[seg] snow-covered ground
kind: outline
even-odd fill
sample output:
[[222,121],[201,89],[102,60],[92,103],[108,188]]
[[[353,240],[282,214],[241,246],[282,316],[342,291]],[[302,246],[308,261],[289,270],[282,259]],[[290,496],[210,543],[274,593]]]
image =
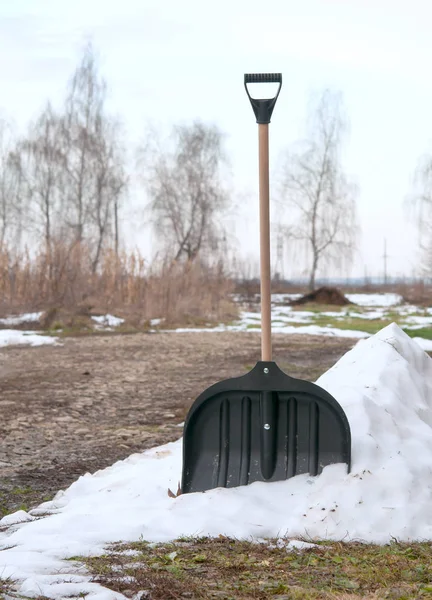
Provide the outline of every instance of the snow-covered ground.
[[86,594],[93,599],[123,598],[91,582],[82,567],[72,561],[64,561],[68,557],[101,553],[108,542],[137,540],[166,541],[184,535],[223,535],[260,540],[273,537],[345,540],[385,543],[394,538],[401,540],[432,540],[432,359],[396,325],[389,325],[374,336],[360,341],[316,382],[336,397],[348,416],[352,435],[352,468],[350,474],[342,464],[328,466],[320,476],[301,475],[286,481],[270,483],[257,482],[248,486],[231,489],[218,489],[171,498],[167,493],[168,488],[176,490],[181,476],[182,458],[181,440],[130,457],[94,474],[81,477],[64,492],[59,492],[52,502],[44,503],[30,515],[22,511],[5,517],[0,524],[11,527],[0,535],[0,575],[18,579],[19,594],[57,598]]
[[[314,325],[295,326],[289,325],[276,325],[272,324],[272,333],[295,334],[300,334],[330,336],[357,338],[369,337],[370,334],[357,330],[347,330],[329,326],[325,327]],[[260,326],[249,328],[242,319],[239,324],[226,326],[220,325],[215,327],[201,328],[178,328],[172,331],[179,333],[193,332],[196,333],[231,331],[236,332],[246,331],[250,332],[261,333]]]
[[[271,314],[273,333],[315,335],[358,338],[365,338],[371,336],[368,332],[357,329],[348,329],[335,326],[334,321],[342,322],[347,319],[375,320],[390,321],[397,315],[401,325],[408,329],[416,330],[425,327],[432,327],[432,309],[421,309],[415,306],[404,304],[401,295],[390,293],[382,294],[346,294],[348,299],[358,305],[357,309],[352,306],[343,307],[339,310],[318,312],[297,309],[287,304],[291,300],[298,298],[300,294],[273,294]],[[204,328],[175,328],[174,332],[221,332],[225,331],[261,333],[260,305],[256,303],[256,311],[244,310],[240,312],[240,318],[232,324],[221,324]],[[426,351],[432,351],[432,341],[421,337],[412,338]],[[328,317],[329,321],[333,320],[333,324],[316,324],[316,318]],[[419,312],[427,313],[423,315],[412,314]]]
[[[370,333],[363,331],[361,327],[349,329],[337,325],[348,319],[367,320],[380,320],[390,322],[396,314],[399,325],[411,330],[432,327],[432,308],[420,308],[412,305],[404,304],[401,296],[393,293],[382,294],[347,294],[348,299],[357,304],[358,308],[351,306],[343,307],[339,310],[318,312],[309,310],[299,310],[287,304],[292,300],[298,298],[301,294],[272,294],[272,333],[297,334],[360,338],[370,337]],[[239,332],[243,331],[261,333],[260,322],[260,306],[257,301],[255,310],[241,310],[239,319],[232,323],[198,328],[190,327],[180,327],[173,330],[164,330],[174,332],[222,332],[226,331]],[[109,331],[124,323],[124,319],[111,314],[92,316],[95,325],[95,329]],[[43,313],[37,312],[0,319],[0,324],[14,326],[30,321],[37,321]],[[424,339],[421,335],[413,339],[425,350],[432,351],[432,341]],[[30,343],[31,338],[27,338],[28,331],[22,336],[10,336],[10,343]],[[157,327],[163,330],[164,318],[150,319],[150,327]],[[330,323],[322,324],[322,317],[328,317]],[[233,298],[240,303],[242,297],[238,295]],[[255,300],[260,300],[258,294]]]
[[356,294],[345,294],[346,298],[351,302],[360,306],[374,307],[388,307],[397,306],[403,303],[403,297],[398,294],[392,293],[358,293]]

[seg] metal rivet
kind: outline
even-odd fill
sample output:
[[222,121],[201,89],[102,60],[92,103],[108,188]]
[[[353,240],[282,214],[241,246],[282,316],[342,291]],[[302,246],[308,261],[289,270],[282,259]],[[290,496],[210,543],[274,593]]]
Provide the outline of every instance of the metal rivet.
[[265,374],[268,374],[269,372],[269,370],[266,366],[263,370]]
[[265,425],[264,423],[264,428],[265,430],[269,430],[270,428],[270,424],[266,423]]

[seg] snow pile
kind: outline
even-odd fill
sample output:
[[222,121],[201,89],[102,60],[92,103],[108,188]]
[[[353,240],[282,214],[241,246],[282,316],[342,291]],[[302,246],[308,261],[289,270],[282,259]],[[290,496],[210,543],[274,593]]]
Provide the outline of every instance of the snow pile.
[[32,331],[25,331],[6,329],[4,330],[0,330],[0,347],[12,345],[26,345],[37,346],[49,344],[56,344],[58,339],[51,336],[41,335]]
[[[369,339],[362,340],[333,367],[319,379],[318,383],[336,397],[346,412],[352,430],[352,470],[348,475],[345,464],[331,465],[319,476],[302,475],[283,482],[262,483],[231,489],[217,489],[170,499],[166,488],[176,489],[181,475],[181,440],[131,457],[95,474],[82,476],[64,492],[59,492],[53,501],[44,504],[30,516],[21,511],[0,521],[0,525],[17,524],[0,536],[0,573],[5,577],[20,578],[20,594],[31,596],[43,595],[54,598],[87,593],[100,600],[117,597],[90,582],[88,576],[73,563],[60,560],[67,557],[100,553],[106,543],[121,540],[168,541],[183,535],[222,535],[260,540],[271,537],[350,540],[384,543],[394,537],[400,540],[432,539],[432,360],[394,323]],[[25,520],[48,511],[53,512],[50,516],[29,522]]]

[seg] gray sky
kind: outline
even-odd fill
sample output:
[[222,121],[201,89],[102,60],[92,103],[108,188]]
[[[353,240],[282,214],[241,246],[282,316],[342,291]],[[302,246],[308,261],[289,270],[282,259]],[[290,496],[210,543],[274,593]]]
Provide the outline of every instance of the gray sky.
[[[343,160],[346,168],[361,188],[358,203],[363,239],[352,274],[382,274],[383,239],[387,237],[388,265],[390,274],[412,274],[417,262],[415,229],[407,223],[402,203],[409,190],[410,180],[420,154],[432,150],[432,79],[430,72],[432,61],[432,3],[428,0],[271,0],[267,1],[221,0],[214,2],[159,0],[13,0],[0,0],[0,76],[2,84],[1,108],[22,129],[50,97],[55,103],[61,100],[67,80],[75,66],[86,37],[91,37],[100,55],[103,72],[110,86],[110,106],[123,117],[131,140],[139,141],[149,118],[164,126],[196,118],[217,123],[228,134],[227,147],[232,159],[234,186],[242,198],[235,226],[242,253],[256,253],[258,234],[257,185],[257,135],[255,121],[243,87],[244,72],[281,71],[285,81],[271,123],[271,164],[275,167],[279,152],[302,135],[309,93],[327,86],[342,91],[352,130]],[[148,235],[135,230],[133,239],[148,251]]]

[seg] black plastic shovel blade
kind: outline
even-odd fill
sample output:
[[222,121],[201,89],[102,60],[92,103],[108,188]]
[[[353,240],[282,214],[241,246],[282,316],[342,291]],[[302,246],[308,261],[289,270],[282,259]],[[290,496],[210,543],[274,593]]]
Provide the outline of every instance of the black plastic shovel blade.
[[351,437],[349,424],[343,409],[329,393],[315,384],[290,377],[281,371],[276,363],[260,361],[249,373],[240,377],[223,381],[211,386],[198,397],[190,409],[184,426],[183,451],[182,493],[198,492],[218,487],[234,487],[258,481],[275,481],[284,480],[299,474],[309,473],[312,477],[319,474],[325,466],[336,463],[346,463],[349,471],[351,459]]

